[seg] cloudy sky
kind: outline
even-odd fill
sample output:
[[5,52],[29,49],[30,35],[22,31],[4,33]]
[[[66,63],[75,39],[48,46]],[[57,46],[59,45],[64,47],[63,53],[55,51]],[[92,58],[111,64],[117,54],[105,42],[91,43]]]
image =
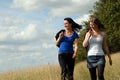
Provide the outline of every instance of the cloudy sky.
[[98,1],[96,0],[1,0],[0,3],[0,72],[3,71],[12,70],[30,67],[32,66],[36,66],[50,63],[51,64],[58,64],[57,57],[57,52],[58,48],[55,45],[55,41],[54,37],[56,32],[64,28],[63,23],[63,19],[66,17],[70,17],[80,24],[85,20],[88,20],[89,16],[89,12],[92,8],[93,9],[94,2]]

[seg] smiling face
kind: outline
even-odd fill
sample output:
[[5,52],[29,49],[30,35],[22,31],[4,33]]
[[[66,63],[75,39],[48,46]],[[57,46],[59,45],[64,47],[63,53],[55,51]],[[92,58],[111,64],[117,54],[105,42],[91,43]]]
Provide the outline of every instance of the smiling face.
[[102,24],[98,18],[92,17],[90,20],[90,28],[93,29],[101,30],[104,29],[104,25]]
[[72,29],[72,24],[70,23],[66,20],[64,20],[64,25],[66,29]]
[[90,23],[90,28],[93,29],[98,29],[98,27],[94,22],[94,20],[91,20]]
[[96,25],[92,22],[90,22],[90,28],[94,28],[95,26]]

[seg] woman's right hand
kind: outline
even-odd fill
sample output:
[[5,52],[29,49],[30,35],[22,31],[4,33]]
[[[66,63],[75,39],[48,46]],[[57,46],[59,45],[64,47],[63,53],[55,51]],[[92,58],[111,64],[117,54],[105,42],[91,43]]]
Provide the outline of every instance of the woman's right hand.
[[86,33],[86,37],[89,38],[90,38],[90,37],[92,33],[92,31],[90,30]]
[[61,32],[59,35],[60,39],[61,38],[64,36],[64,32]]
[[56,41],[56,46],[58,46],[60,42],[60,41],[64,35],[64,32],[61,32],[59,35],[58,39]]
[[89,39],[92,33],[92,31],[90,29],[86,34],[85,38],[83,42],[83,47],[87,47],[89,43]]
[[109,62],[110,66],[112,66],[112,59],[110,57]]

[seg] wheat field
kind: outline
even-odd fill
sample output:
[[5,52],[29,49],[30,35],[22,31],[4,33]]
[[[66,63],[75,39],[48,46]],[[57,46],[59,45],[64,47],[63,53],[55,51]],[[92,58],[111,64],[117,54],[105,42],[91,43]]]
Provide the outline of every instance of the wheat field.
[[[45,65],[47,66],[37,67],[36,67],[28,69],[16,71],[12,71],[3,73],[0,74],[0,80],[60,80],[60,69],[59,65]],[[113,65],[111,67],[108,63],[108,59],[106,56],[106,62],[107,62],[106,64],[105,71],[104,75],[105,73],[105,80],[120,80],[120,53],[115,53],[117,54],[113,54],[112,57],[113,61]],[[77,80],[90,80],[90,78],[88,70],[86,66],[86,61],[85,61],[78,63],[75,67],[74,75],[74,79]]]

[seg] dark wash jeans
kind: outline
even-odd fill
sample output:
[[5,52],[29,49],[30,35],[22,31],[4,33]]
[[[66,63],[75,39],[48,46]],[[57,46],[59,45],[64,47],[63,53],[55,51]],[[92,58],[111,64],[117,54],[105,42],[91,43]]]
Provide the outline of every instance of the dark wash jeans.
[[73,53],[62,53],[58,55],[59,62],[61,69],[61,80],[73,80],[73,75],[75,62],[75,59],[72,58]]

